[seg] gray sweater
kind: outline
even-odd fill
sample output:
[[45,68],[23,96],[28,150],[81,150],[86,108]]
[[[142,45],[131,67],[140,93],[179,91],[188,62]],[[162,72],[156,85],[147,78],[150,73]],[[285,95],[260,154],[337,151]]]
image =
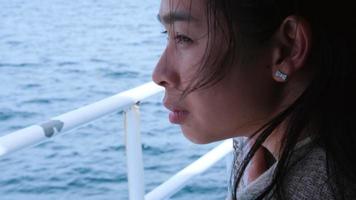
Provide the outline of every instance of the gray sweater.
[[[337,199],[333,192],[333,188],[327,183],[328,179],[326,165],[326,155],[324,150],[318,147],[312,147],[309,141],[304,141],[296,146],[294,157],[292,157],[292,161],[298,161],[290,170],[286,178],[284,189],[285,190],[286,200],[332,200]],[[269,184],[272,178],[277,163],[274,163],[269,169],[252,182],[247,185],[244,180],[239,184],[236,196],[237,200],[254,200]],[[235,160],[234,167],[235,168],[239,166],[244,156],[243,152],[245,152],[244,147],[244,140],[240,139],[235,142],[235,156],[237,156]],[[348,185],[351,187],[345,188],[346,200],[356,200],[356,189],[355,185]],[[270,193],[265,199],[269,199],[273,200],[277,198]]]

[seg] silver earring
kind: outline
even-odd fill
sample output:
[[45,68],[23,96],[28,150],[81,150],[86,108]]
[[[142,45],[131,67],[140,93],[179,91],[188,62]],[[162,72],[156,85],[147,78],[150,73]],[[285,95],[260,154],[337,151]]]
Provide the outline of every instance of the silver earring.
[[277,70],[275,74],[276,77],[282,79],[283,81],[287,81],[288,77],[288,75],[279,70]]

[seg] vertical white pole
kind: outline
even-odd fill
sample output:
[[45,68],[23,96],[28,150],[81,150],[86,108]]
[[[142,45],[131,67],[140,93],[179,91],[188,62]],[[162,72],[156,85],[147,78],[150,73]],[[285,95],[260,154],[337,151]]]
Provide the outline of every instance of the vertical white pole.
[[138,105],[133,105],[129,110],[125,112],[125,121],[124,119],[125,127],[125,138],[126,146],[127,168],[128,176],[129,196],[129,200],[144,200],[144,172],[143,163],[141,142],[140,127],[140,114]]
[[[230,180],[232,173],[234,158],[234,150],[233,145],[232,143],[232,148],[231,146],[232,151],[225,157],[226,167],[226,173],[227,177],[226,181],[227,185],[227,195],[226,200],[228,200],[232,199],[231,196],[231,178]],[[231,138],[232,142],[233,143],[233,138],[232,140]]]

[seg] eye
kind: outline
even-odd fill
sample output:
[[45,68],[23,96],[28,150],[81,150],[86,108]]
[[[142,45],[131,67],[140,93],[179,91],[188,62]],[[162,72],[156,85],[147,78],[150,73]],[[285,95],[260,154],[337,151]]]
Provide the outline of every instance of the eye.
[[193,40],[187,36],[186,36],[182,34],[177,33],[174,38],[176,43],[179,44],[189,44],[193,43]]
[[[187,36],[179,33],[176,33],[174,36],[174,40],[176,44],[185,45],[193,43],[193,40]],[[162,34],[167,35],[167,40],[169,40],[171,36],[168,32],[169,31],[165,30],[161,32]]]

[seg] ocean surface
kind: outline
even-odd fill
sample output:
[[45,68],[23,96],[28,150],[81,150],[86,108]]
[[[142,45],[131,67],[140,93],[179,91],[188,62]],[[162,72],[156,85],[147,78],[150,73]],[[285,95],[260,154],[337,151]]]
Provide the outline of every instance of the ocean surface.
[[[152,71],[166,42],[165,36],[161,34],[162,28],[156,18],[160,1],[153,0],[0,0],[0,136],[45,120],[150,81]],[[25,149],[0,159],[0,200],[76,200],[80,199],[93,200],[101,200],[128,199],[127,172],[123,138],[123,116],[119,113],[115,113],[66,134],[60,135],[36,146]],[[162,95],[158,95],[142,102],[142,134],[146,192],[150,191],[178,171],[214,147],[218,143],[206,145],[195,145],[182,136],[179,127],[169,124],[166,111],[161,104]],[[226,164],[223,159],[220,163],[196,178],[171,199],[177,200],[190,199],[223,200],[226,194],[227,175]]]

